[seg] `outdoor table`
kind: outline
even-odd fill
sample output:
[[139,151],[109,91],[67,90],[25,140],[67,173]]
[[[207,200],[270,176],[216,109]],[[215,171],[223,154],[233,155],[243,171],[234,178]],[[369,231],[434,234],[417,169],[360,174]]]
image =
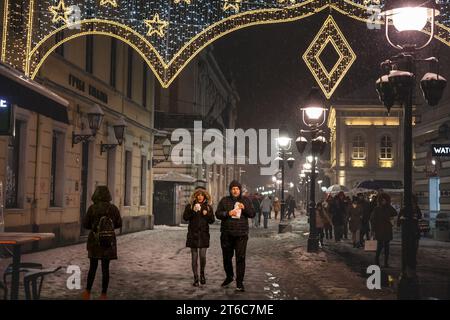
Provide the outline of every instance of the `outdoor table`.
[[19,292],[20,269],[21,257],[21,247],[26,244],[31,243],[38,241],[53,239],[56,236],[52,233],[27,233],[5,232],[0,232],[0,245],[7,245],[13,247],[13,264],[12,268],[11,291],[11,300],[17,300]]

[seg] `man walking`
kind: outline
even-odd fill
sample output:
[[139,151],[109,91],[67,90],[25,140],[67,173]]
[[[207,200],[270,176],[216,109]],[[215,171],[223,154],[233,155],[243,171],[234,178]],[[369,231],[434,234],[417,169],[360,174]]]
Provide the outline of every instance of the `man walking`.
[[215,215],[221,221],[221,244],[223,255],[223,261],[226,278],[222,284],[223,287],[229,285],[234,279],[234,274],[232,260],[234,253],[236,253],[236,275],[237,291],[244,291],[245,260],[249,229],[248,218],[254,218],[256,214],[251,201],[246,197],[242,195],[242,185],[235,180],[230,183],[229,189],[230,195],[222,198],[217,207]]
[[295,198],[291,195],[290,194],[287,203],[288,201],[288,219],[291,219],[291,214],[295,219],[295,209],[297,208]]
[[264,220],[264,228],[267,229],[268,227],[268,221],[270,213],[272,209],[272,205],[271,201],[268,196],[265,196],[261,203],[261,210],[263,214]]
[[261,212],[260,203],[258,198],[258,194],[257,193],[249,197],[251,201],[256,214],[254,219],[252,219],[254,223],[254,227],[258,227],[260,226],[261,216]]

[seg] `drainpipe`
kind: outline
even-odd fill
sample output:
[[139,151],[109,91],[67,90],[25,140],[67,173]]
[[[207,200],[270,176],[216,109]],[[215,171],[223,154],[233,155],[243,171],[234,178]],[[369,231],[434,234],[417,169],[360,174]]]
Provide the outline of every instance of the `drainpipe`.
[[[37,113],[36,130],[35,146],[36,144],[35,160],[34,186],[33,199],[31,205],[30,223],[32,232],[39,232],[39,226],[37,222],[38,212],[38,190],[40,178],[40,173],[41,169],[40,166],[40,162],[42,155],[42,149],[40,145],[41,128],[40,123],[41,116]],[[33,250],[38,249],[38,244],[34,242],[33,246]]]

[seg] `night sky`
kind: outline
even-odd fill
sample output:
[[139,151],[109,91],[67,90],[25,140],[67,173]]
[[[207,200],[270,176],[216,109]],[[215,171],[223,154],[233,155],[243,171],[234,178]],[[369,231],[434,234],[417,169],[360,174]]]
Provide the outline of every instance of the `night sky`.
[[[214,53],[225,74],[233,78],[241,99],[238,105],[238,128],[279,128],[281,123],[286,123],[294,139],[298,136],[301,121],[299,107],[310,89],[316,82],[302,58],[303,54],[311,43],[327,17],[328,11],[295,22],[278,24],[253,26],[236,31],[214,42]],[[375,81],[380,75],[380,63],[396,53],[387,43],[384,34],[384,29],[370,31],[365,23],[347,17],[333,11],[333,17],[355,53],[357,57],[351,68],[331,98],[331,102],[336,99],[363,98],[377,99],[375,88]],[[449,57],[450,49],[438,41],[434,41],[432,47],[419,54],[424,57],[434,55],[441,59],[441,71],[445,78],[450,79]],[[256,166],[247,167],[243,180],[249,187],[270,183],[271,177],[261,176]],[[334,64],[336,56],[331,49],[320,56],[325,64]],[[291,176],[288,181],[294,181],[295,170],[291,170]],[[300,158],[293,144],[294,157]],[[422,34],[417,38],[423,38]]]

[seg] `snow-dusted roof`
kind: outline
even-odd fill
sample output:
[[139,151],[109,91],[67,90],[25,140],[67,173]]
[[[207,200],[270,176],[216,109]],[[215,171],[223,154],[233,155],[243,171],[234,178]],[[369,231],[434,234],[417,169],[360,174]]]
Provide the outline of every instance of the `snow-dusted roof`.
[[168,172],[164,174],[155,174],[154,177],[154,181],[162,181],[173,182],[184,183],[188,184],[193,183],[197,180],[196,179],[189,175],[183,174],[177,172],[171,171]]

